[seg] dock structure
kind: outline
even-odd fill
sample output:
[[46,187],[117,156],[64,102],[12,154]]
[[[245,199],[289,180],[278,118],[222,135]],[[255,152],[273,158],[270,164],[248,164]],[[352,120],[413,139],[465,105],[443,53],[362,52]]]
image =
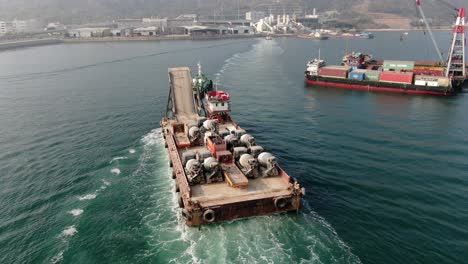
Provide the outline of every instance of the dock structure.
[[[178,194],[178,201],[182,215],[187,225],[192,226],[280,212],[297,211],[300,207],[301,199],[305,192],[296,181],[277,165],[276,160],[270,153],[264,152],[262,147],[256,145],[253,138],[231,120],[228,114],[230,110],[228,93],[217,91],[212,91],[205,94],[198,89],[200,82],[199,75],[193,79],[189,67],[169,68],[169,79],[170,89],[166,117],[162,119],[161,124],[172,171],[172,177],[175,181],[175,190]],[[249,141],[247,145],[241,144],[240,140],[243,135],[248,135]],[[207,117],[198,115],[212,111]],[[263,155],[265,157],[262,164],[259,159]],[[204,96],[210,100],[203,101]],[[240,159],[243,154],[244,162]],[[205,111],[198,111],[201,107]]]
[[51,38],[49,39],[39,39],[23,40],[4,42],[0,42],[0,51],[4,50],[13,49],[23,48],[37,46],[51,45],[55,44],[59,44],[64,43],[62,39]]

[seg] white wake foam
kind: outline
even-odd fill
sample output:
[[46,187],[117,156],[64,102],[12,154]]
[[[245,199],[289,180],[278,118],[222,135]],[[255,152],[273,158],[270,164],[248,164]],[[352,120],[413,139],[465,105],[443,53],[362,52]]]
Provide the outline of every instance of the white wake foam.
[[122,157],[115,157],[109,162],[111,163],[115,161],[128,159],[129,158],[124,156]]
[[63,253],[65,252],[61,251],[59,253],[52,258],[50,262],[51,264],[55,264],[60,263],[63,259]]
[[111,171],[111,173],[118,175],[121,173],[120,169],[118,168],[112,168]]
[[87,194],[79,197],[77,198],[81,201],[86,200],[91,200],[96,198],[96,194],[94,193],[92,194]]
[[129,149],[129,153],[132,154],[133,154],[137,151],[134,149]]
[[161,142],[162,136],[162,132],[160,128],[156,128],[158,129],[154,129],[149,133],[142,138],[142,140],[143,144],[148,145],[155,145]]
[[74,216],[78,216],[81,215],[84,211],[83,209],[74,209],[68,212]]
[[78,232],[74,225],[67,227],[66,229],[62,231],[62,236],[66,236],[68,237],[72,236]]
[[99,188],[102,190],[106,189],[111,183],[110,182],[103,179],[103,181],[102,179],[103,185]]

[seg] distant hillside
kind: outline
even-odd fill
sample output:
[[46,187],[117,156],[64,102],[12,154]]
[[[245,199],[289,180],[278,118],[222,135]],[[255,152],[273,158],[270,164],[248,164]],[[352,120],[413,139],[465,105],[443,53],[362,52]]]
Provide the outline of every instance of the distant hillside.
[[[413,0],[282,0],[0,0],[0,20],[21,19],[35,18],[45,21],[59,20],[65,23],[77,23],[91,21],[102,21],[125,17],[162,16],[173,16],[184,13],[197,13],[205,16],[218,15],[222,14],[228,16],[236,15],[239,6],[241,17],[248,10],[268,10],[269,5],[274,4],[287,7],[293,5],[297,6],[301,9],[311,11],[314,7],[321,11],[330,10],[347,11],[351,10],[364,16],[368,13],[376,13],[395,14],[406,17],[416,17],[416,11]],[[456,6],[463,4],[468,5],[465,0],[422,0],[428,16],[447,17],[451,12],[443,2],[450,2]]]

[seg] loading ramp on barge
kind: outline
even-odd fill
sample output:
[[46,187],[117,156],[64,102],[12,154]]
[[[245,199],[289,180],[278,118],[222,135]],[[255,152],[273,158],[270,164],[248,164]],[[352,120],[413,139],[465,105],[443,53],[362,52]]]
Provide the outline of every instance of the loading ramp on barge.
[[190,68],[186,67],[179,67],[175,68],[170,68],[169,71],[170,93],[169,99],[172,103],[172,108],[171,110],[174,116],[177,121],[187,123],[191,121],[195,121],[198,116],[196,109],[193,95],[192,84],[192,80]]

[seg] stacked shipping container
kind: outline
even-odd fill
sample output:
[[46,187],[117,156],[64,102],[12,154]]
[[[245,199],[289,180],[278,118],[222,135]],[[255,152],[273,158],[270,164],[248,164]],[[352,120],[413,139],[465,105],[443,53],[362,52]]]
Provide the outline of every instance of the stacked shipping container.
[[380,75],[382,71],[374,70],[369,70],[367,71],[366,71],[364,79],[370,81],[379,81],[380,79]]
[[385,71],[380,74],[380,81],[383,82],[397,83],[406,84],[412,84],[413,82],[413,78],[414,74],[411,72],[397,72]]
[[365,81],[405,84],[412,84],[420,86],[443,87],[450,87],[450,80],[444,77],[443,68],[437,67],[427,67],[415,66],[415,61],[399,61],[387,60],[383,62],[383,68],[372,67],[368,67],[368,69],[353,69],[353,67],[345,66],[327,66],[319,69],[319,75],[323,77],[327,77]]
[[342,78],[346,79],[347,78],[351,68],[346,66],[327,66],[319,69],[319,75],[322,76],[327,77]]
[[398,72],[403,70],[404,71],[412,71],[414,68],[415,62],[413,61],[401,61],[389,60],[385,60],[383,64],[384,70],[387,71],[393,71]]
[[348,74],[348,78],[351,79],[359,80],[361,81],[365,79],[365,74],[367,71],[365,70],[357,69],[355,70],[354,70]]

